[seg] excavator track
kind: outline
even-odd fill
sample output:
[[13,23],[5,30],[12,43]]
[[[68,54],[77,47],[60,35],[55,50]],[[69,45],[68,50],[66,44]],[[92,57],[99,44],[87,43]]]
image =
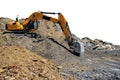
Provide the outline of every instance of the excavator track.
[[3,32],[3,34],[15,34],[17,36],[27,36],[32,38],[36,38],[41,37],[40,34],[34,33],[29,33],[31,32],[26,33],[21,31],[16,31],[14,32]]

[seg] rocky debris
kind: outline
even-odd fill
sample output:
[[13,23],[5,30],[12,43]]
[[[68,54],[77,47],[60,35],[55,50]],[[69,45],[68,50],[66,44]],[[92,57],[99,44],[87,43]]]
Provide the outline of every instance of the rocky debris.
[[[106,54],[106,52],[94,51],[89,51],[88,55],[89,54],[91,54],[87,57],[83,57],[88,59],[84,60],[86,59],[83,60],[88,64],[86,65],[92,66],[92,70],[88,70],[87,73],[86,71],[84,75],[84,72],[82,76],[87,76],[85,77],[89,79],[87,80],[119,80],[120,78],[119,74],[120,76],[120,66],[119,68],[120,64],[120,59],[118,55],[117,58],[115,54],[114,56],[113,54],[117,52],[112,52],[112,54],[113,55]],[[119,55],[119,52],[118,53]]]
[[85,38],[81,38],[83,39],[81,40],[85,45],[87,49],[96,50],[115,50],[116,48],[114,47],[116,46],[111,43],[103,41],[99,39],[91,40],[91,39],[87,37],[83,37]]

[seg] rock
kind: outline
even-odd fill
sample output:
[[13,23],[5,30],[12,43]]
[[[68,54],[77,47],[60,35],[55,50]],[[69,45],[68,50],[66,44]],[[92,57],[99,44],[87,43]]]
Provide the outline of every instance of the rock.
[[86,37],[82,38],[81,42],[82,41],[85,45],[86,49],[93,50],[115,50],[116,48],[114,47],[116,46],[111,43],[103,41],[98,39],[93,40],[89,39],[91,38]]

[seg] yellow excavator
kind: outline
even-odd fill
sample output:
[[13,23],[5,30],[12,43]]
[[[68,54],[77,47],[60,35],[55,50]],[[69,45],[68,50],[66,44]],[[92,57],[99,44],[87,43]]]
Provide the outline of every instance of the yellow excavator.
[[[73,39],[73,37],[69,28],[68,23],[65,18],[62,14],[62,13],[46,12],[36,12],[32,13],[28,18],[27,17],[23,23],[21,23],[17,20],[19,19],[17,17],[15,22],[10,22],[7,24],[6,25],[6,30],[11,31],[11,33],[23,34],[32,36],[33,37],[37,37],[37,34],[35,33],[31,33],[31,30],[37,30],[38,28],[38,24],[39,24],[38,20],[44,19],[45,20],[51,21],[55,23],[58,23],[60,26],[65,36],[67,42],[70,47],[71,50],[72,48],[72,53],[73,53],[78,56],[79,56],[84,53],[84,44],[78,40]],[[56,18],[50,17],[44,14],[58,14],[58,19]]]

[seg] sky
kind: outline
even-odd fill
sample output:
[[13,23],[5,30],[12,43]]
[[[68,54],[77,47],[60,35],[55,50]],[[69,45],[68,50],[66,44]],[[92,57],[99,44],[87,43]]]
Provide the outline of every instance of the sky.
[[[55,12],[61,12],[65,17],[68,22],[71,32],[78,36],[79,38],[88,37],[92,39],[92,40],[96,39],[100,39],[104,41],[110,42],[114,44],[120,45],[120,35],[119,37],[120,31],[119,29],[120,25],[120,0],[46,0],[23,0],[2,0],[0,6],[0,11],[1,9],[0,16],[1,17],[6,17],[11,18],[15,20],[16,16],[19,15],[19,18],[26,18],[34,12],[38,11]],[[53,17],[52,14],[51,16]],[[55,17],[57,17],[56,15]]]

